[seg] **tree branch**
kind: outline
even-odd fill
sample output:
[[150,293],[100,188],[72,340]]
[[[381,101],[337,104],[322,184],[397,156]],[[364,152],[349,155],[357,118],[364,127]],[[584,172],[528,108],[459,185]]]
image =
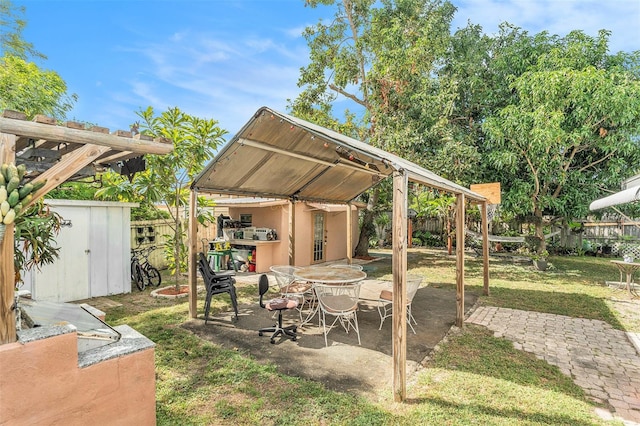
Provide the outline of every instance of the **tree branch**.
[[608,159],[613,156],[616,152],[615,150],[605,156],[578,169],[578,172],[581,172],[595,165]]
[[353,101],[365,107],[367,107],[367,103],[364,101],[358,98],[354,95],[345,91],[342,89],[333,84],[329,84],[329,88],[330,88],[335,91]]

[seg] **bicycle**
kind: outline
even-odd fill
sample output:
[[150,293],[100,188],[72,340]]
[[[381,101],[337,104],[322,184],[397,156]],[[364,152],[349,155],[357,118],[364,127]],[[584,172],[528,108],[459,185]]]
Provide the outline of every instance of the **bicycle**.
[[155,246],[144,248],[140,248],[132,249],[131,264],[131,280],[136,283],[136,285],[140,291],[143,291],[147,285],[160,286],[161,282],[161,276],[158,269],[151,265],[148,260],[150,254],[155,248]]

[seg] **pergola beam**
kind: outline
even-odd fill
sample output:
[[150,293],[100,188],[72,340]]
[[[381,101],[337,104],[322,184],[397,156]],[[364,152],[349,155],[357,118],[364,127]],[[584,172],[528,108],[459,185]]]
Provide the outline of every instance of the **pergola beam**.
[[353,234],[352,229],[353,223],[352,214],[353,216],[352,209],[352,203],[346,203],[346,230],[347,260],[349,265],[351,265],[353,260],[352,261],[353,255]]
[[129,151],[141,154],[167,154],[173,150],[173,144],[168,140],[159,138],[153,141],[148,141],[141,137],[123,137],[106,133],[101,133],[88,130],[80,130],[66,127],[0,117],[0,128],[3,133],[25,136],[35,139],[41,139],[66,143],[90,144],[108,147],[113,150]]
[[483,293],[485,296],[489,296],[489,252],[488,229],[488,205],[487,201],[481,202],[481,216],[483,257]]
[[189,299],[189,316],[192,318],[197,318],[197,267],[197,244],[198,240],[197,235],[197,207],[197,192],[192,189],[190,193],[189,206],[188,231],[188,263]]
[[56,163],[50,168],[35,179],[33,182],[46,181],[45,185],[34,193],[31,201],[22,208],[26,208],[32,205],[41,197],[64,182],[75,174],[79,170],[90,164],[96,159],[106,152],[110,150],[108,147],[102,146],[85,145],[65,156],[62,161]]

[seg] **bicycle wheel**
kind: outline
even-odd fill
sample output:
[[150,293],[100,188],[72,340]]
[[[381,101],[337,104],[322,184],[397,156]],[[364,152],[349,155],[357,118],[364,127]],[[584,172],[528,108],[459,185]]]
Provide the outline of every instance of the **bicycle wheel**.
[[136,285],[141,292],[145,289],[145,274],[140,264],[135,262],[132,266],[132,279],[136,284]]
[[148,264],[144,268],[148,278],[148,281],[149,285],[152,285],[157,287],[160,286],[162,279],[161,281],[161,276],[158,269]]
[[131,278],[131,282],[134,282],[136,279],[136,267],[137,261],[134,261],[134,259],[132,259],[130,265]]

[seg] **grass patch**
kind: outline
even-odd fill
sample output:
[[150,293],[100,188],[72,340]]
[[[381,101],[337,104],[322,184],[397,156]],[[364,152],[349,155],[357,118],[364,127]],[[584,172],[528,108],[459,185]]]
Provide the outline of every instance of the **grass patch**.
[[[128,324],[156,343],[156,385],[157,419],[159,425],[411,425],[419,424],[448,425],[592,425],[621,424],[600,419],[593,413],[596,405],[588,400],[582,390],[556,368],[527,353],[514,349],[510,341],[493,337],[491,332],[470,324],[441,343],[424,369],[414,376],[408,386],[408,400],[403,404],[395,404],[391,397],[378,401],[369,400],[346,393],[327,390],[322,384],[278,373],[274,365],[262,365],[244,353],[223,348],[200,339],[179,326],[189,316],[187,299],[154,299],[145,291],[109,298],[123,305],[107,309],[107,321],[112,324]],[[530,267],[503,263],[491,264],[491,295],[478,298],[481,304],[603,320],[620,329],[639,331],[637,308],[627,316],[617,311],[615,299],[624,295],[603,286],[603,281],[617,277],[617,271],[605,259],[577,258],[552,258],[553,270],[542,274]],[[411,250],[409,257],[410,272],[423,274],[428,285],[455,288],[455,257],[437,251]],[[482,293],[482,260],[470,258],[466,264],[467,290]],[[389,256],[370,264],[367,271],[372,278],[388,278],[391,271]],[[256,287],[251,285],[238,287],[240,303],[256,303]],[[214,298],[212,312],[231,309],[227,295]],[[199,311],[203,309],[203,295],[199,295]]]

